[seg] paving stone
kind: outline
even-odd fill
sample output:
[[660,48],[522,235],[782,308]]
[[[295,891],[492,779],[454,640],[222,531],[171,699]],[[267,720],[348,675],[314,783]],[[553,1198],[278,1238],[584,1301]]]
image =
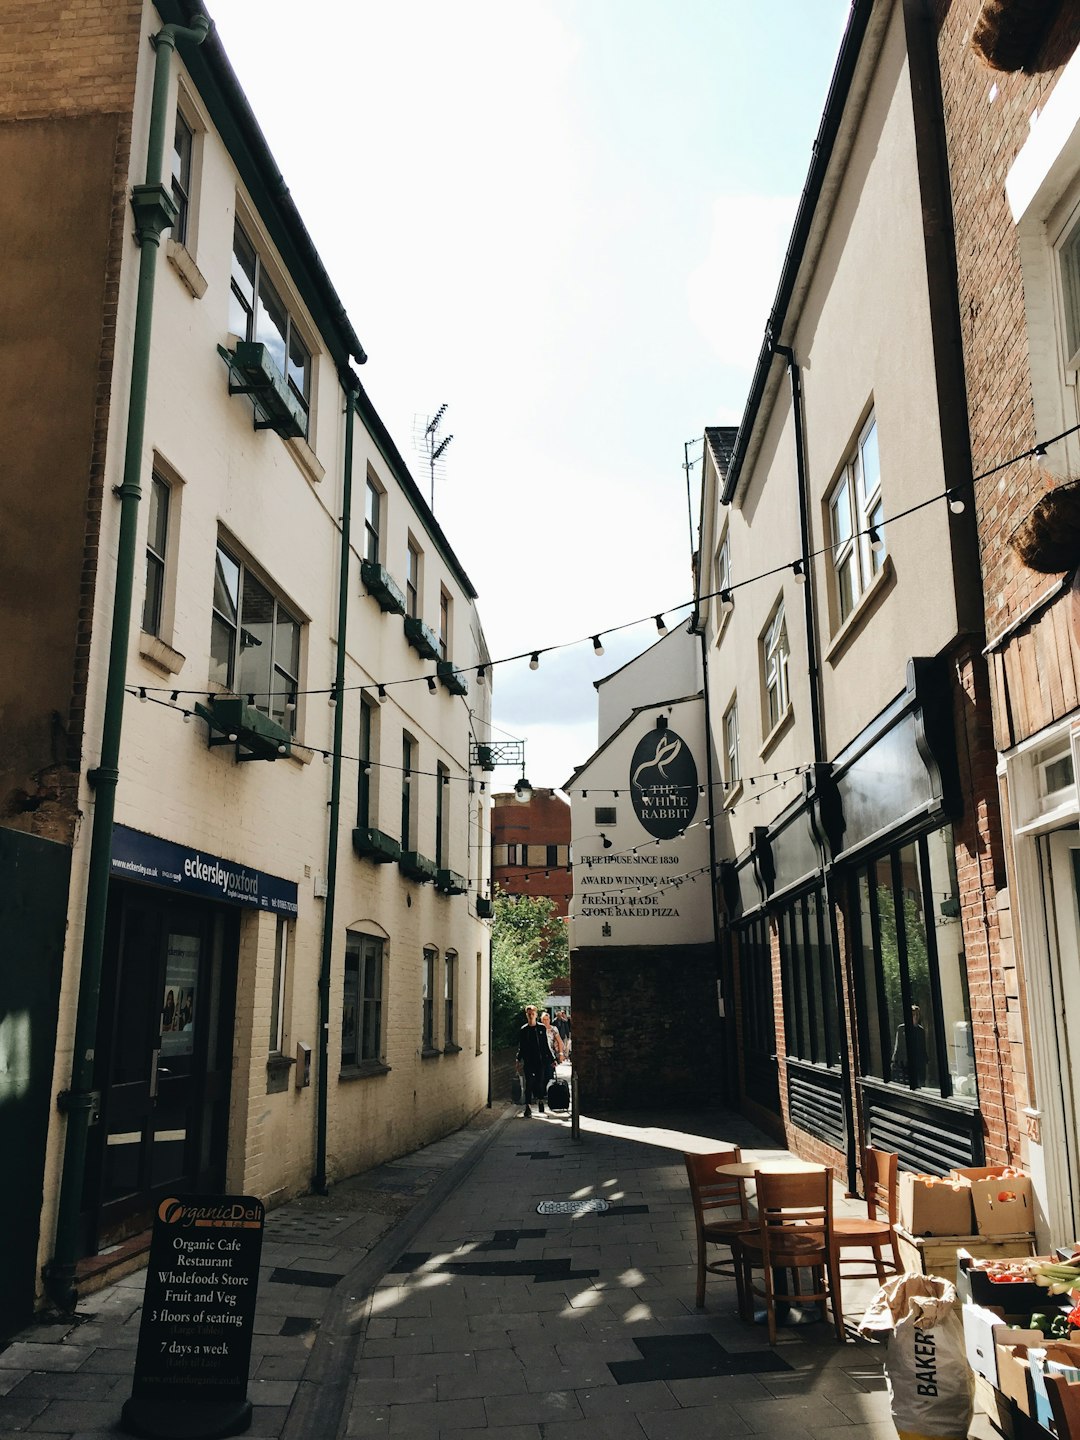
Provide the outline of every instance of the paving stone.
[[640,1416],[644,1411],[673,1409],[678,1408],[678,1403],[668,1385],[661,1381],[650,1381],[645,1383],[603,1387],[579,1392],[578,1397],[583,1413],[587,1416],[621,1414]]
[[527,1412],[531,1419],[545,1426],[545,1436],[550,1422],[582,1419],[584,1413],[573,1391],[555,1391],[530,1394],[526,1403],[520,1396],[492,1396],[484,1402],[486,1410],[488,1424],[495,1426],[519,1423],[523,1410],[523,1405],[527,1403]]
[[688,1409],[649,1412],[641,1415],[640,1423],[649,1440],[715,1440],[716,1435],[739,1436],[751,1434],[749,1426],[724,1403],[715,1403]]
[[393,1436],[432,1433],[437,1436],[449,1431],[486,1428],[487,1418],[484,1402],[480,1399],[466,1399],[458,1401],[423,1401],[416,1404],[390,1406],[389,1434]]
[[6,1395],[31,1373],[29,1370],[14,1370],[0,1370],[0,1398]]
[[[437,1399],[441,1402],[476,1398],[485,1399],[490,1396],[505,1395],[525,1396],[529,1390],[524,1372],[505,1371],[484,1374],[464,1372],[439,1375],[437,1381]],[[527,1404],[523,1409],[523,1413],[527,1413]]]
[[57,1345],[51,1346],[16,1340],[0,1353],[0,1370],[16,1369],[20,1370],[73,1371],[83,1364],[92,1352],[89,1348],[70,1345]]
[[434,1402],[437,1398],[437,1386],[435,1377],[401,1376],[403,1377],[358,1379],[353,1384],[352,1397],[355,1403],[368,1406],[386,1406],[409,1405],[424,1402]]
[[112,1429],[119,1417],[122,1400],[112,1402],[74,1399],[59,1399],[40,1403],[45,1407],[36,1414],[33,1424],[27,1427],[32,1431],[77,1432]]

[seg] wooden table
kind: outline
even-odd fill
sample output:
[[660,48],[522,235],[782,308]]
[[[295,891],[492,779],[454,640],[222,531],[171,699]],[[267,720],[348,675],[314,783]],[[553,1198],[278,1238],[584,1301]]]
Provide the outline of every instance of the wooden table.
[[794,1157],[777,1159],[749,1160],[728,1163],[716,1167],[716,1173],[721,1176],[736,1178],[743,1180],[752,1180],[756,1173],[819,1173],[827,1167],[802,1161]]

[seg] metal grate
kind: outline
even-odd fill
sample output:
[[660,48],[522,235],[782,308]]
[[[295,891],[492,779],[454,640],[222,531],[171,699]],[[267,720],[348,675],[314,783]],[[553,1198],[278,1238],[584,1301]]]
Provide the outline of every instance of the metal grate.
[[593,1199],[561,1201],[548,1200],[540,1202],[536,1208],[537,1214],[546,1215],[565,1214],[589,1212],[603,1212],[608,1210],[610,1202],[601,1198]]

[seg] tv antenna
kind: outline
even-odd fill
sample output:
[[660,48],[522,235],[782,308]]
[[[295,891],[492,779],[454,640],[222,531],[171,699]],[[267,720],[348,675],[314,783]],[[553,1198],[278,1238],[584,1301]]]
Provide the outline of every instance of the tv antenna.
[[423,417],[417,416],[414,421],[414,447],[428,464],[430,481],[430,505],[433,513],[436,472],[441,480],[445,475],[445,463],[443,457],[454,437],[451,433],[440,438],[438,431],[449,405],[444,402],[433,416]]

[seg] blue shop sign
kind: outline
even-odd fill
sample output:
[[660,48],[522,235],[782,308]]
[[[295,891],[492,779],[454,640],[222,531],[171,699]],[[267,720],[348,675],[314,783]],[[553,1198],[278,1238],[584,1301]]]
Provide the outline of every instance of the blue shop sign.
[[111,872],[116,877],[172,888],[185,893],[288,915],[298,914],[298,887],[296,883],[212,855],[116,824],[113,829]]

